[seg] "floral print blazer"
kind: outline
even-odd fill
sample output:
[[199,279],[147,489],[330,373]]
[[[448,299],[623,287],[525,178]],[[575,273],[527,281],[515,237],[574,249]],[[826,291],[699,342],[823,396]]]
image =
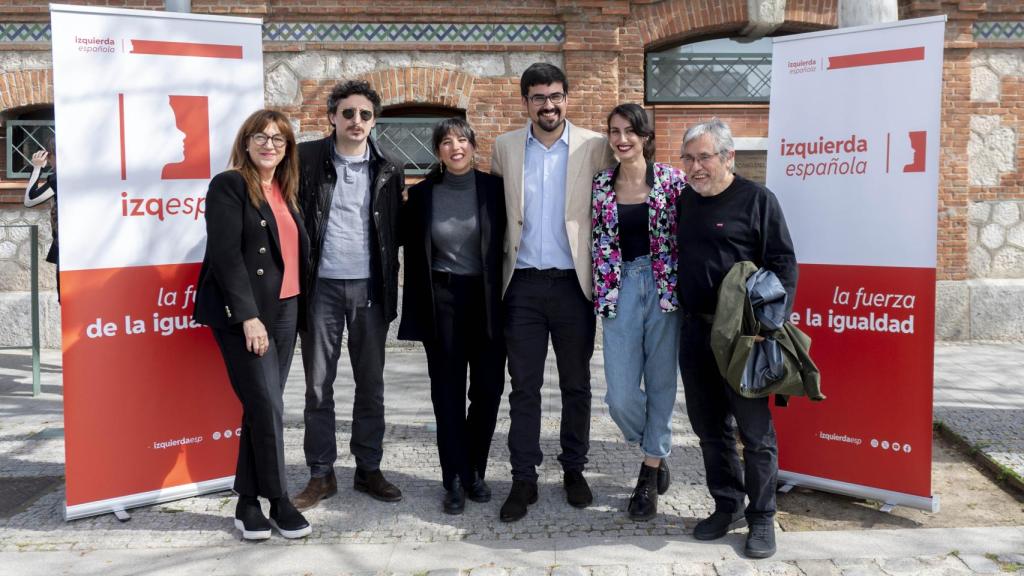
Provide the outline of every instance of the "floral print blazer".
[[[652,268],[662,313],[679,309],[676,291],[677,275],[677,254],[676,240],[677,224],[676,211],[677,199],[686,181],[681,171],[664,163],[649,163],[646,180],[651,189],[648,196],[650,253]],[[616,196],[614,185],[620,167],[616,166],[599,172],[594,178],[592,216],[593,238],[593,298],[596,315],[614,319],[621,284],[620,277],[622,265]]]

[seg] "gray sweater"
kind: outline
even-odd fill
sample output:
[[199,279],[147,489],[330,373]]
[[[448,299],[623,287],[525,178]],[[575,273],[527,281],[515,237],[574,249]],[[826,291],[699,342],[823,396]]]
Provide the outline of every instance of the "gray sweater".
[[460,275],[478,275],[482,273],[482,259],[479,221],[474,171],[470,170],[467,174],[457,175],[445,172],[441,182],[435,185],[433,189],[431,233],[433,249],[432,270],[447,272]]

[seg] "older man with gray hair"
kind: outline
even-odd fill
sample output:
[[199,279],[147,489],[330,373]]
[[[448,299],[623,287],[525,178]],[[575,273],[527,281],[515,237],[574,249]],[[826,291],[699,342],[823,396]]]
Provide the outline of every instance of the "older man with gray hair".
[[[776,437],[767,398],[750,399],[738,395],[720,373],[709,342],[719,286],[735,262],[750,261],[775,273],[786,289],[791,307],[795,293],[798,270],[790,235],[777,198],[769,189],[734,173],[735,149],[730,129],[724,122],[716,118],[690,127],[684,137],[681,160],[689,183],[679,196],[678,219],[679,270],[678,293],[683,314],[679,358],[689,420],[700,441],[709,491],[715,502],[714,514],[695,525],[694,538],[707,541],[722,537],[733,528],[750,525],[744,553],[752,558],[765,558],[775,554],[774,517],[776,509],[775,495],[778,465]],[[741,465],[735,439],[736,424],[743,442],[744,459]],[[744,497],[750,499],[744,510]]]

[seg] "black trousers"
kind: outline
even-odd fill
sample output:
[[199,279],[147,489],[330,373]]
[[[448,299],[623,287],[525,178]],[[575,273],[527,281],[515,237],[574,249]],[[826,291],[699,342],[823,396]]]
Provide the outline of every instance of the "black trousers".
[[[506,351],[502,335],[492,339],[487,336],[483,281],[481,276],[462,276],[436,273],[433,288],[435,337],[425,343],[431,387],[431,396],[437,427],[437,444],[444,488],[449,489],[457,476],[466,488],[472,484],[474,474],[484,477],[504,385]],[[468,399],[469,405],[467,411],[467,367],[469,375]]]
[[306,386],[304,416],[304,454],[312,477],[324,477],[331,473],[337,458],[337,430],[334,391],[344,331],[348,330],[347,348],[353,374],[354,388],[350,448],[358,469],[369,471],[378,470],[383,454],[383,440],[385,429],[384,382],[385,346],[389,323],[385,319],[383,305],[373,303],[371,281],[366,279],[335,279],[319,278],[309,313],[307,330],[302,333],[301,350]]
[[[705,467],[707,484],[717,511],[734,513],[743,509],[744,495],[750,499],[744,513],[748,519],[774,516],[776,509],[775,497],[778,467],[777,442],[767,398],[750,399],[738,395],[719,372],[710,344],[711,325],[696,315],[684,314],[680,343],[679,362],[689,420],[699,440]],[[739,461],[735,433],[737,423],[743,444],[743,465]]]
[[237,324],[227,329],[214,329],[213,333],[224,359],[231,384],[243,408],[234,490],[241,496],[276,498],[287,495],[283,441],[283,394],[295,347],[298,297],[281,300],[277,318],[264,319],[269,338],[269,348],[262,358],[247,350],[241,324]]
[[582,292],[574,270],[552,270],[516,269],[505,295],[505,333],[512,390],[509,397],[511,422],[508,441],[513,479],[537,482],[536,468],[544,458],[540,446],[541,410],[541,396],[549,336],[555,353],[562,402],[560,440],[562,452],[557,458],[565,471],[582,471],[587,463],[591,407],[590,362],[593,352],[596,320],[592,304]]

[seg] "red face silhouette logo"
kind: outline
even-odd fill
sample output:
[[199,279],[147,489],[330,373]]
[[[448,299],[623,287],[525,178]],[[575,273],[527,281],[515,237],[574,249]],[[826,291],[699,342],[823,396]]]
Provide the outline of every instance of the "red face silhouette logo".
[[908,136],[913,153],[913,161],[903,166],[903,172],[925,172],[927,131],[910,131]]
[[160,175],[162,180],[189,179],[210,179],[210,152],[208,98],[204,96],[169,95],[169,104],[174,114],[176,127],[184,134],[183,149],[183,161],[165,164]]

